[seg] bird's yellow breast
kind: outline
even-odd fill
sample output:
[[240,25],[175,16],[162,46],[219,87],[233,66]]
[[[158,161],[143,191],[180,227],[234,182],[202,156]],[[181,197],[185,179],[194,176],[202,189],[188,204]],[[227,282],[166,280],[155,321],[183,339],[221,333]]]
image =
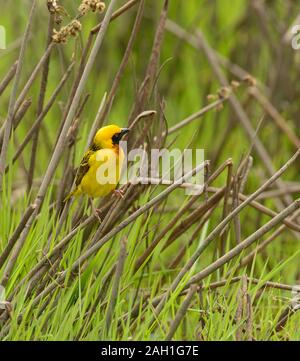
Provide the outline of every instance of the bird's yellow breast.
[[118,147],[119,148],[113,149],[102,149],[95,152],[91,155],[88,161],[89,167],[88,171],[83,177],[80,186],[82,192],[93,198],[105,196],[115,189],[119,181],[121,172],[121,168],[124,160],[124,154],[122,149]]

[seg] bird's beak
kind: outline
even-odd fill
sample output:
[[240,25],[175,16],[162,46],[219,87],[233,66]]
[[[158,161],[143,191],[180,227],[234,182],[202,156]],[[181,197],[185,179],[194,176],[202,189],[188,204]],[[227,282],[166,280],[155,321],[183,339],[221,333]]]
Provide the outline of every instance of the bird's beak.
[[131,130],[128,128],[121,128],[121,130],[119,134],[119,139],[120,139]]
[[119,143],[124,135],[128,133],[130,129],[128,128],[121,128],[120,132],[119,132],[112,137],[112,140],[113,144],[119,144]]

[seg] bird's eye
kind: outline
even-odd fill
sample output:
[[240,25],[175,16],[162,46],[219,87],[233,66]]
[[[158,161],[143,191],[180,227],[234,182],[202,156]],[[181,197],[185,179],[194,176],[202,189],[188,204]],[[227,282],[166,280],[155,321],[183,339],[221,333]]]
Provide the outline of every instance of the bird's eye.
[[120,133],[117,133],[113,135],[112,140],[113,144],[118,144],[120,140]]
[[116,133],[112,136],[112,140],[113,144],[119,144],[119,143],[123,136],[129,132],[129,129],[127,128],[122,128],[120,132]]

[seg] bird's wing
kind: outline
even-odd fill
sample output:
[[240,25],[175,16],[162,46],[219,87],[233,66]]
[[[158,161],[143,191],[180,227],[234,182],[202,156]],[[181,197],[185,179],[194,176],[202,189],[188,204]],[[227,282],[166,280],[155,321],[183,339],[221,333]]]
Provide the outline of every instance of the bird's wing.
[[90,167],[89,164],[89,160],[90,156],[94,153],[92,150],[88,150],[85,154],[81,161],[80,165],[77,170],[76,180],[75,182],[76,186],[79,186],[84,176],[88,171]]

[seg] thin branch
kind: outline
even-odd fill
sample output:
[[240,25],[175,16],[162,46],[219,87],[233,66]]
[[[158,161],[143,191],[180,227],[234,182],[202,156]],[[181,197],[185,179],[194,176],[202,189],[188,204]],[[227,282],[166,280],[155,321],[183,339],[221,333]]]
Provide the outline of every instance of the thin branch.
[[266,233],[273,228],[285,218],[297,210],[300,206],[300,199],[298,199],[267,223],[260,228],[255,232],[238,245],[232,249],[223,256],[195,275],[188,281],[187,286],[197,282],[199,282],[238,255],[245,249],[247,248],[255,242]]
[[187,295],[180,307],[171,325],[168,333],[165,339],[165,341],[171,341],[182,319],[186,313],[191,302],[193,297],[197,290],[197,285],[192,285],[189,290]]
[[18,61],[16,61],[9,70],[8,72],[3,79],[0,84],[0,97],[4,91],[9,84],[11,80],[12,80],[16,73]]
[[[37,109],[37,118],[41,114],[43,109],[46,90],[47,86],[47,82],[49,70],[50,56],[50,52],[49,55],[44,63],[42,72],[40,89],[38,102]],[[34,174],[36,155],[38,143],[39,130],[39,126],[38,126],[33,136],[32,143],[31,156],[28,174],[28,178],[27,191],[29,192],[32,186]],[[46,51],[48,47],[52,41],[53,25],[53,17],[51,14],[49,18],[48,31]]]
[[[187,263],[182,269],[172,283],[169,289],[161,300],[157,306],[155,312],[157,317],[161,311],[164,305],[165,301],[172,291],[173,293],[184,276],[191,268],[197,260],[207,246],[214,238],[220,234],[220,233],[235,216],[239,213],[252,201],[261,193],[266,189],[287,170],[290,165],[296,160],[300,153],[299,149],[287,163],[286,163],[269,179],[258,189],[236,208],[224,219],[215,228],[206,238],[195,252]],[[280,213],[275,219],[281,221],[286,217],[281,217]]]
[[8,150],[9,140],[13,124],[13,119],[15,110],[16,102],[16,97],[18,88],[20,81],[26,47],[28,42],[32,23],[35,10],[37,2],[33,0],[31,9],[27,25],[23,39],[18,60],[16,74],[11,94],[10,98],[9,103],[8,115],[2,144],[0,158],[0,187],[2,187],[2,180],[5,170],[7,152]]
[[[175,183],[171,185],[136,211],[130,215],[130,216],[115,227],[103,237],[100,239],[74,262],[71,269],[74,272],[78,267],[81,264],[91,256],[97,252],[100,248],[123,229],[141,215],[160,202],[164,199],[183,182],[200,171],[205,167],[206,161],[195,168],[184,176],[178,179]],[[65,270],[67,271],[62,272],[56,281],[51,283],[43,292],[36,297],[32,304],[32,307],[37,304],[44,297],[55,289],[58,284],[64,281],[69,271]]]
[[113,314],[117,301],[119,290],[120,282],[127,254],[126,249],[126,242],[123,238],[121,241],[121,245],[119,257],[116,268],[116,271],[112,288],[111,294],[110,301],[107,308],[105,324],[106,324],[106,334],[108,334],[111,324]]
[[[26,146],[29,142],[32,136],[42,120],[43,120],[51,108],[55,101],[59,93],[66,82],[69,76],[74,65],[72,62],[56,88],[53,93],[50,99],[44,108],[42,112],[32,125],[31,127],[26,134],[26,135],[22,143],[21,143],[13,157],[12,163],[14,163],[18,158],[23,151]],[[8,166],[7,165],[6,170],[7,171],[8,170]]]

